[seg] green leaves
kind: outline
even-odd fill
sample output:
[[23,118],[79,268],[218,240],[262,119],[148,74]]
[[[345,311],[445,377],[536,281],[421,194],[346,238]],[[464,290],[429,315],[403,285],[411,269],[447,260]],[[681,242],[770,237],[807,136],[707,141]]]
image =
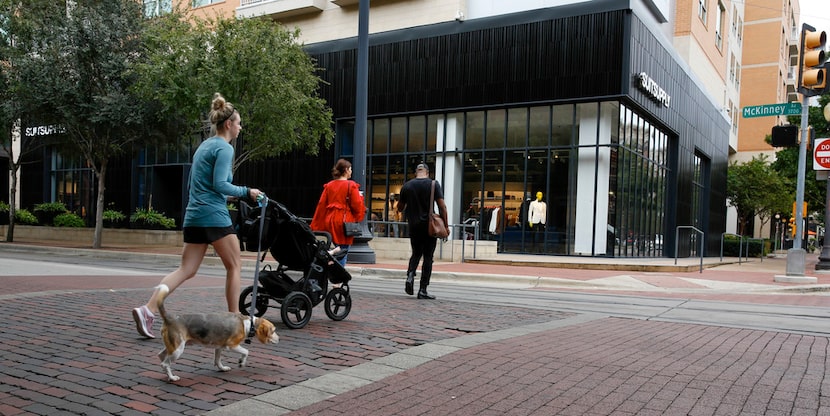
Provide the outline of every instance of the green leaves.
[[157,111],[177,118],[190,121],[193,131],[204,128],[204,119],[214,92],[220,92],[239,109],[243,122],[243,132],[239,141],[234,169],[246,161],[274,157],[295,150],[317,155],[320,146],[330,146],[333,141],[332,113],[318,93],[320,82],[314,64],[297,40],[298,35],[267,19],[215,19],[184,22],[185,15],[174,13],[153,22],[148,32],[143,63],[135,66],[139,75],[136,87],[144,96],[158,102]]
[[727,200],[729,205],[735,207],[739,216],[740,226],[739,234],[746,235],[748,231],[743,229],[753,217],[758,216],[764,224],[776,213],[788,213],[794,198],[795,185],[771,167],[764,153],[757,157],[753,157],[751,161],[740,164],[732,161],[727,172]]

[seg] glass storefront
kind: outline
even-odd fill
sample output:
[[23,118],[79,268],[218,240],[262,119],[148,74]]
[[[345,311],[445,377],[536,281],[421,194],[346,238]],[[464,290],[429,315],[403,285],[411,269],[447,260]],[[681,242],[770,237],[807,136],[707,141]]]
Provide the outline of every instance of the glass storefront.
[[[424,161],[432,168],[431,176],[439,180],[444,188],[451,224],[477,224],[477,235],[471,227],[466,234],[456,229],[454,237],[497,241],[500,252],[628,257],[633,256],[660,257],[662,252],[666,207],[669,135],[629,108],[617,102],[604,102],[526,107],[374,119],[369,121],[367,148],[368,159],[367,200],[373,220],[385,223],[375,228],[376,235],[406,237],[404,227],[393,223],[401,220],[395,209],[400,188],[406,180],[412,179],[415,165]],[[532,224],[528,215],[532,204],[543,215]]]
[[52,193],[53,201],[64,203],[68,210],[78,215],[89,222],[95,212],[96,190],[96,180],[93,170],[85,165],[82,158],[65,157],[54,151],[51,159]]

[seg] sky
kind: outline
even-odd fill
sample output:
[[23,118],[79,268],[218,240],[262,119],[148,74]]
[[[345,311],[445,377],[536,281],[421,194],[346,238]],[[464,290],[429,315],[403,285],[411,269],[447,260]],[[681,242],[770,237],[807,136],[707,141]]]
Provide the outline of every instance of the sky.
[[801,18],[799,22],[799,30],[802,23],[806,23],[814,27],[819,30],[823,30],[829,34],[830,34],[830,0],[800,0],[799,2],[801,10]]

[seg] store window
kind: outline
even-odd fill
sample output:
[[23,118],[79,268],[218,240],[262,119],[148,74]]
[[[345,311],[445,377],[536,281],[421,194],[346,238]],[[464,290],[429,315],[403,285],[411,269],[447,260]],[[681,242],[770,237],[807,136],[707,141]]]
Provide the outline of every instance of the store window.
[[619,146],[615,149],[613,158],[617,159],[616,166],[616,188],[610,188],[608,192],[613,192],[613,210],[615,214],[615,241],[619,240],[615,252],[616,256],[639,256],[658,257],[662,256],[667,185],[667,174],[668,136],[632,110],[622,106],[620,111],[619,130]]
[[52,155],[52,193],[53,201],[64,203],[68,210],[89,221],[94,218],[96,196],[94,171],[86,165],[81,158],[65,157],[55,152]]
[[451,224],[465,224],[471,228],[456,229],[455,236],[496,242],[500,252],[603,256],[661,256],[666,204],[668,135],[655,125],[618,101],[529,107],[377,119],[371,121],[368,188],[370,192],[369,203],[377,236],[407,236],[404,225],[395,208],[401,186],[414,176],[414,166],[424,161],[431,167],[431,175],[443,183]]

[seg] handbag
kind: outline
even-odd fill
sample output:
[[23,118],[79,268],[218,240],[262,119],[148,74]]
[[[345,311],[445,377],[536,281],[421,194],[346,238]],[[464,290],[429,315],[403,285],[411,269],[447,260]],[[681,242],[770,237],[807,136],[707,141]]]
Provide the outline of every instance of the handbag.
[[434,207],[434,200],[435,182],[433,179],[432,184],[430,198],[430,209],[428,229],[428,234],[432,237],[446,239],[449,234],[448,230],[441,216],[433,211]]
[[[360,236],[362,233],[362,227],[361,223],[355,222],[346,222],[346,213],[344,212],[343,222],[344,232],[345,236],[351,237]],[[351,185],[347,189],[346,202],[347,208],[350,207],[349,200],[349,196]]]

